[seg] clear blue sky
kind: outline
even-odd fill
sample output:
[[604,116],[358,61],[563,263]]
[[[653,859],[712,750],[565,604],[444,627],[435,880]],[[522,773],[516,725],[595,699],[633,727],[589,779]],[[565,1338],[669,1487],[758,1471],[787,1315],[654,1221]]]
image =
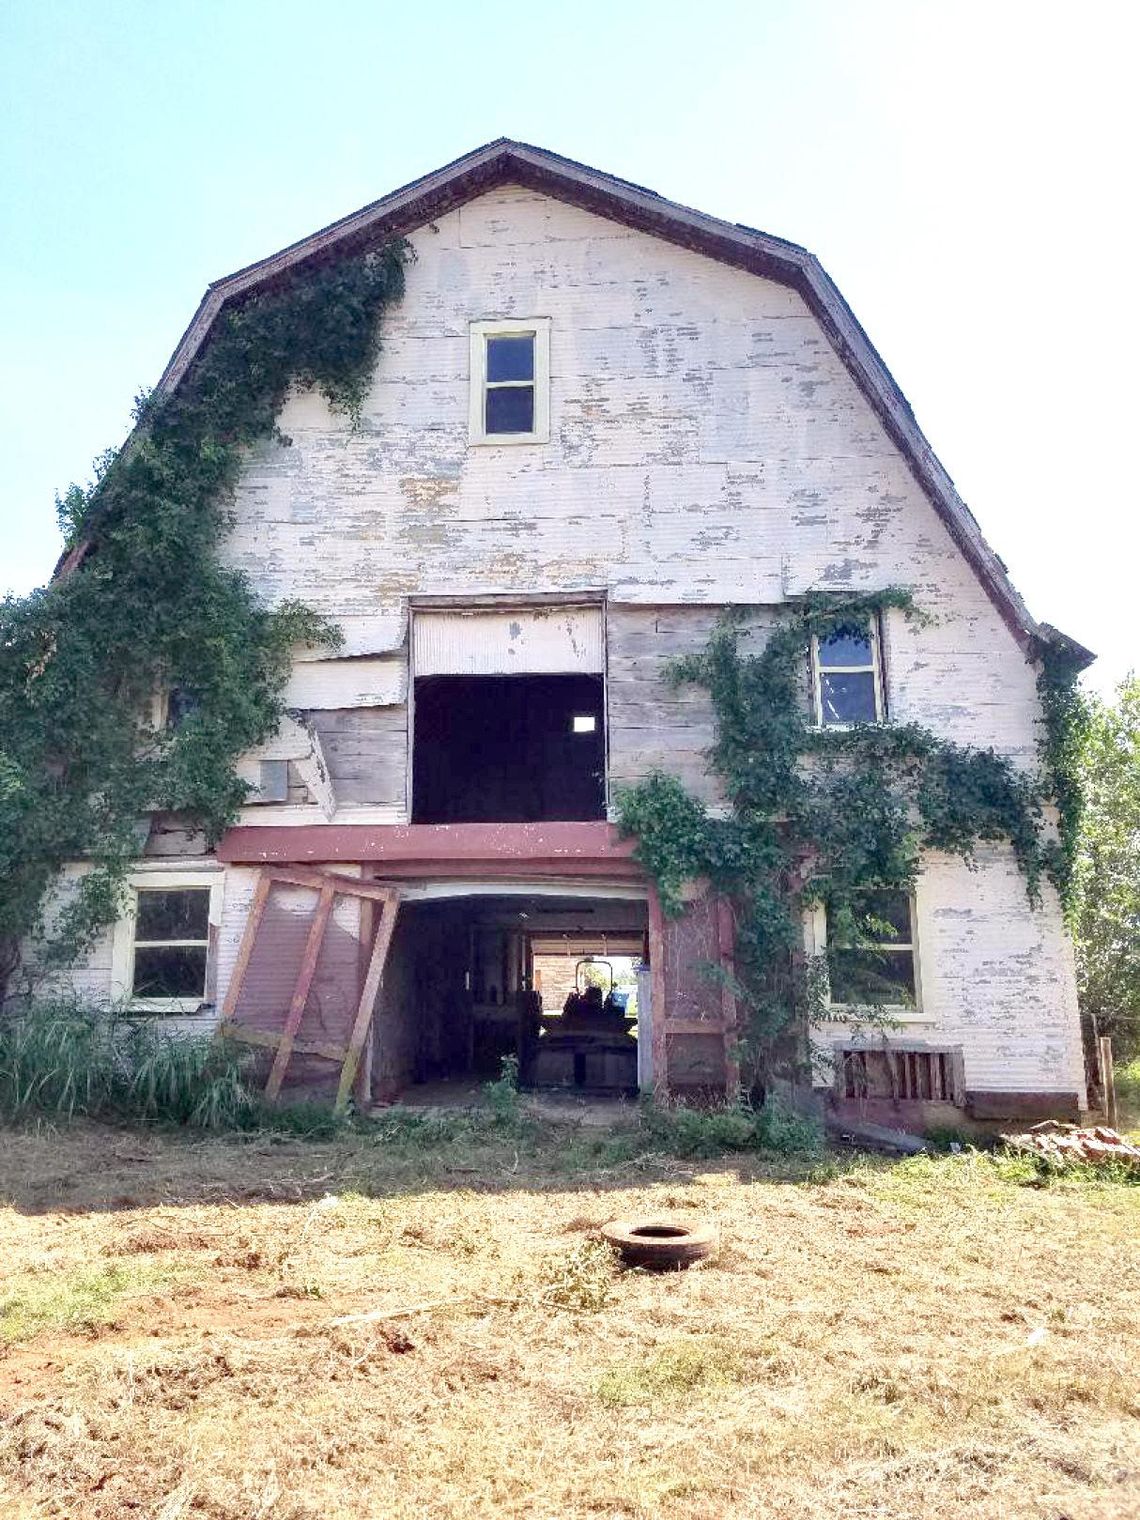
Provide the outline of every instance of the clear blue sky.
[[1136,5],[985,0],[707,0],[703,5],[580,0],[572,6],[360,0],[5,0],[0,10],[0,589],[24,591],[46,579],[58,551],[53,497],[126,433],[132,395],[156,379],[208,283],[500,134],[528,140],[656,189],[674,199],[806,244],[823,259],[912,402],[919,420],[1034,612],[1098,651],[1094,683],[1105,690],[1140,659],[1134,602],[1140,535],[1134,451],[1140,407],[1140,326],[1135,289],[1137,226]]

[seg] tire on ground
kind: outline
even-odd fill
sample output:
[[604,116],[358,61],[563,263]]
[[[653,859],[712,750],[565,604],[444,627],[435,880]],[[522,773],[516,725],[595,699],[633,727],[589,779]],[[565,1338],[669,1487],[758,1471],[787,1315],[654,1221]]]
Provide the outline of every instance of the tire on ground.
[[652,1218],[641,1220],[625,1220],[613,1221],[602,1228],[602,1237],[618,1251],[626,1265],[659,1270],[675,1270],[684,1268],[711,1255],[717,1249],[718,1237],[715,1226],[685,1220]]

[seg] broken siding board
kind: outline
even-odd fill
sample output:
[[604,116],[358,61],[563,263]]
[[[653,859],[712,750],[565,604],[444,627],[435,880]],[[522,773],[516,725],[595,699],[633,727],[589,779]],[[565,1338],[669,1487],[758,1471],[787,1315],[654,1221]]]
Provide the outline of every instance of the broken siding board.
[[310,718],[321,744],[338,808],[372,803],[403,810],[406,806],[406,784],[408,760],[407,709],[402,706],[311,712]]
[[304,710],[325,709],[370,708],[403,704],[406,698],[407,664],[402,656],[385,658],[333,659],[295,663],[282,699],[287,708]]
[[[397,605],[389,613],[367,614],[346,612],[335,618],[343,640],[336,651],[338,658],[346,658],[394,653],[406,644],[407,620],[405,609]],[[316,646],[299,646],[294,652],[295,661],[323,661],[329,659],[329,650]]]

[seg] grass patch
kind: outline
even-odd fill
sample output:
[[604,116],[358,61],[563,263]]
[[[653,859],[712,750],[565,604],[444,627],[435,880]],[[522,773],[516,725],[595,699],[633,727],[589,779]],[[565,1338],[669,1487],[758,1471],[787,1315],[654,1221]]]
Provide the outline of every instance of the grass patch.
[[28,1340],[50,1330],[90,1330],[115,1320],[128,1296],[149,1291],[171,1275],[155,1266],[113,1262],[105,1266],[27,1276],[0,1296],[0,1343],[12,1344]]
[[46,1113],[58,1118],[118,1118],[186,1125],[211,1130],[246,1127],[255,1116],[256,1102],[244,1079],[249,1056],[228,1043],[208,1037],[176,1036],[164,1031],[158,1022],[128,1016],[119,1010],[95,1008],[67,1001],[36,1005],[21,1014],[0,1019],[0,1114],[12,1120]]
[[650,1357],[626,1359],[610,1367],[598,1381],[596,1392],[600,1402],[610,1407],[626,1407],[680,1399],[704,1389],[723,1387],[741,1380],[745,1371],[745,1360],[737,1347],[712,1338],[686,1337],[664,1345]]

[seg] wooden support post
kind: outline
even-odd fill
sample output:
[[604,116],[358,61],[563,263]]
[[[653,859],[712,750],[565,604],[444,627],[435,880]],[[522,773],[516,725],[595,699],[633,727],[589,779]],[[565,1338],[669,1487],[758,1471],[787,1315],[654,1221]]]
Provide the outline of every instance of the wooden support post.
[[721,990],[721,1010],[724,1028],[725,1097],[728,1103],[736,1103],[740,1094],[740,1070],[737,1049],[737,1005],[733,988],[735,925],[731,904],[723,897],[716,898],[717,948],[722,975]]
[[262,870],[258,875],[237,958],[231,975],[222,1009],[222,1025],[234,1018],[238,1000],[251,957],[258,928],[264,913],[271,887],[270,877]]
[[391,889],[385,901],[359,1003],[356,1017],[341,1075],[335,1106],[338,1111],[346,1106],[372,1016],[374,1003],[380,987],[399,908],[399,894]]
[[316,912],[308,936],[300,968],[279,1044],[265,1089],[266,1100],[275,1101],[279,1094],[292,1051],[294,1039],[301,1023],[332,907],[336,890],[335,884],[327,882],[321,888]]
[[1101,1071],[1101,1078],[1104,1095],[1104,1108],[1107,1125],[1111,1128],[1116,1128],[1118,1121],[1118,1109],[1115,1085],[1114,1062],[1111,1037],[1106,1036],[1098,1036],[1098,1052]]
[[652,1080],[654,1095],[665,1098],[668,1092],[665,981],[665,927],[663,910],[656,889],[650,886],[648,900],[648,931],[650,959]]
[[[362,990],[370,961],[376,925],[376,899],[360,897],[359,902],[359,984]],[[363,1109],[370,1104],[372,1096],[375,1035],[375,1021],[370,1017],[355,1084],[354,1095],[358,1109]],[[371,867],[364,865],[361,872],[366,878],[372,875]]]

